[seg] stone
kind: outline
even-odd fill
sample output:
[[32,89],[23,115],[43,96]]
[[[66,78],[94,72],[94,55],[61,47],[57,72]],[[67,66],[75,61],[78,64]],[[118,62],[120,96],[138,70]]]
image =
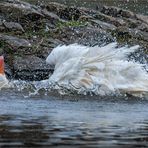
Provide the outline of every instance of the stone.
[[9,31],[14,31],[21,32],[25,32],[23,28],[19,23],[11,22],[3,21],[3,24],[5,28]]
[[96,11],[96,10],[84,7],[79,7],[79,11],[81,12],[81,15],[88,15],[93,17],[96,13],[98,13],[98,11]]
[[128,10],[121,9],[120,15],[123,17],[128,18],[135,18],[135,14],[132,12]]
[[116,28],[116,26],[115,25],[103,22],[104,21],[94,20],[92,18],[91,23],[92,21],[93,25],[97,25],[98,26],[102,29],[107,30],[115,30]]
[[113,42],[113,39],[111,35],[104,30],[100,28],[90,27],[85,26],[81,27],[74,27],[64,28],[59,32],[56,34],[55,33],[56,38],[65,43],[66,44],[78,43],[81,44],[91,46],[97,45],[101,45],[105,43],[108,43]]
[[5,34],[0,34],[0,40],[11,46],[13,48],[27,48],[31,47],[31,43],[28,41],[24,39],[12,36],[4,35]]
[[131,35],[139,40],[142,40],[148,42],[148,33],[146,32],[140,31],[142,30],[134,29],[132,33],[134,33]]
[[112,6],[108,7],[110,6],[103,6],[102,10],[100,11],[103,13],[107,15],[109,15],[115,17],[120,17],[131,18],[135,18],[135,14],[132,12],[128,10],[123,9],[116,7]]
[[5,73],[8,78],[11,79],[13,75],[13,73],[9,65],[7,64],[5,64]]
[[79,21],[88,21],[89,23],[89,21],[94,19],[95,18],[89,15],[82,15],[79,17]]
[[140,24],[141,26],[141,21],[140,21],[136,19],[126,18],[128,19],[125,19],[127,23],[127,26],[130,28],[137,28]]
[[79,9],[75,7],[69,7],[65,5],[54,2],[51,2],[47,4],[46,7],[46,8],[48,11],[56,13],[60,18],[68,20],[78,20],[81,15],[81,13]]
[[143,23],[136,28],[142,31],[147,32],[148,32],[148,24],[144,23]]
[[47,3],[45,7],[48,11],[53,12],[57,14],[61,11],[64,10],[67,6],[66,5],[54,2],[49,2],[51,3]]
[[147,24],[148,24],[148,16],[140,15],[141,14],[136,14],[136,18],[141,21]]
[[125,26],[126,24],[126,23],[123,19],[117,18],[107,15],[104,14],[100,12],[98,12],[95,17],[95,19],[100,19],[98,20],[102,21],[115,25],[116,27],[121,26]]
[[57,14],[61,17],[60,18],[67,20],[78,20],[80,18],[81,14],[81,12],[79,11],[80,10],[74,7],[68,7],[64,9]]
[[14,78],[18,79],[27,80],[35,80],[40,81],[38,80],[48,79],[49,75],[53,70],[49,68],[51,67],[44,62],[46,61],[38,57],[31,55],[29,56],[25,56],[19,57],[15,56],[13,62],[13,68],[14,74]]
[[47,9],[43,9],[42,12],[44,14],[45,18],[46,18],[52,21],[53,20],[58,20],[59,21],[60,20],[59,16],[58,16],[52,12],[47,11]]
[[0,18],[0,26],[3,26],[3,22]]
[[121,9],[117,7],[111,6],[112,7],[107,6],[103,6],[102,10],[100,11],[103,13],[107,15],[109,15],[113,17],[118,17],[120,13]]
[[44,16],[41,12],[40,9],[28,3],[23,2],[19,1],[9,2],[11,1],[7,2],[0,3],[0,13],[6,17],[7,19],[12,20],[17,20],[23,17],[26,18],[24,17],[29,17],[30,20],[35,20],[41,18],[45,17]]
[[5,28],[1,19],[0,20],[0,32],[2,32],[6,29]]
[[132,29],[131,29],[127,27],[118,27],[115,31],[116,37],[119,38],[119,37],[124,39],[129,40],[129,39],[132,40],[136,40],[138,42],[142,41],[147,42],[148,42],[148,33],[147,32],[143,32],[143,31],[136,29],[138,28]]
[[63,45],[64,43],[61,41],[55,38],[50,37],[46,39],[45,39],[43,43],[41,43],[39,48],[38,51],[39,52],[36,52],[38,57],[43,58],[45,61],[47,57],[52,50],[54,48],[59,45]]

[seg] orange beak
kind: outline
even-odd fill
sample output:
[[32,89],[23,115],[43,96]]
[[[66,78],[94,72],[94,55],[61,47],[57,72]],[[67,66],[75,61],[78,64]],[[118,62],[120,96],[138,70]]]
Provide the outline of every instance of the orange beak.
[[0,74],[4,75],[4,57],[2,56],[0,56]]

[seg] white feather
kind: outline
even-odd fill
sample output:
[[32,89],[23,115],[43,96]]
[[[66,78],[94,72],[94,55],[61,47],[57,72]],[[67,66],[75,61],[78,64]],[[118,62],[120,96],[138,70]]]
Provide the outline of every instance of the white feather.
[[139,48],[139,46],[134,46],[130,48],[126,46],[117,49],[117,43],[112,43],[102,47],[97,46],[93,47],[84,46],[76,44],[59,46],[53,49],[53,50],[47,58],[46,61],[49,64],[55,66],[53,75],[49,78],[49,82],[55,83],[59,85],[64,86],[68,88],[70,84],[76,88],[86,91],[86,92],[92,90],[96,94],[105,95],[109,93],[117,92],[117,91],[121,92],[125,92],[133,94],[138,92],[139,93],[143,93],[148,92],[148,76],[147,72],[143,69],[143,65],[136,63],[132,61],[127,61],[127,55],[132,52],[133,52]]

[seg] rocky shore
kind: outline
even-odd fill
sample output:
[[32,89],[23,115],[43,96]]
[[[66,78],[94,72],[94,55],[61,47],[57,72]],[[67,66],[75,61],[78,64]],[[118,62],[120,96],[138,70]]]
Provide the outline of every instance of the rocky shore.
[[48,78],[49,73],[53,71],[45,62],[46,58],[53,48],[60,44],[78,43],[91,46],[104,44],[109,43],[116,40],[121,44],[139,44],[143,48],[142,52],[140,49],[139,53],[133,56],[140,61],[144,61],[148,63],[148,16],[133,13],[133,12],[115,7],[102,6],[102,10],[92,10],[88,8],[76,7],[72,7],[57,3],[50,2],[45,5],[40,5],[36,6],[22,1],[16,0],[1,0],[0,3],[0,55],[4,55],[5,59],[5,67],[7,76],[14,79],[33,80],[40,80]]

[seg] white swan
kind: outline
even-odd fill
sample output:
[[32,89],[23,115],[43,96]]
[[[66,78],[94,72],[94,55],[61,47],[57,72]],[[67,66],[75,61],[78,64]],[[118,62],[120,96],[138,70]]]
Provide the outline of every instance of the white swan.
[[2,56],[0,56],[0,89],[4,87],[7,87],[8,85],[8,81],[5,75],[4,70],[4,57]]
[[107,95],[111,93],[120,92],[120,93],[141,94],[148,92],[148,73],[144,69],[142,64],[137,63],[133,61],[127,61],[127,55],[132,52],[139,48],[139,46],[134,46],[130,48],[126,46],[117,49],[117,43],[112,43],[102,47],[97,46],[93,47],[89,47],[76,44],[72,44],[67,46],[65,45],[54,48],[45,61],[52,66],[54,66],[54,73],[49,78],[49,82],[53,84],[57,84],[61,86],[67,87],[73,86],[73,88],[81,92],[90,91],[96,94],[103,95]]

